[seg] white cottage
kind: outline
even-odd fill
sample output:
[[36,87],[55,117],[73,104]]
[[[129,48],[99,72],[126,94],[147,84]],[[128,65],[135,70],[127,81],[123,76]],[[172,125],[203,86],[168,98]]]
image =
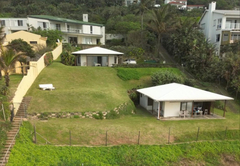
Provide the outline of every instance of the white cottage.
[[98,47],[94,47],[90,48],[74,52],[71,53],[76,56],[76,65],[79,66],[113,66],[114,64],[118,64],[119,58],[119,56],[123,55],[123,53],[119,52],[104,48]]
[[156,113],[158,118],[163,117],[177,117],[181,115],[181,111],[185,111],[184,116],[192,116],[195,114],[203,114],[208,115],[212,112],[213,108],[213,102],[221,100],[221,101],[225,101],[224,112],[223,116],[225,116],[225,108],[227,100],[233,100],[233,98],[214,93],[199,89],[181,84],[175,83],[168,84],[162,85],[146,88],[136,90],[140,95],[140,105],[153,114]]

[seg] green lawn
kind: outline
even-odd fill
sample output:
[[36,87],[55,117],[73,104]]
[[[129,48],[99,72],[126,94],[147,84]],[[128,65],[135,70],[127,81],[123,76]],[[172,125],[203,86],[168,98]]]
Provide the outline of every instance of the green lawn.
[[[30,113],[37,112],[80,112],[97,111],[101,111],[110,110],[121,104],[125,102],[131,102],[127,94],[127,90],[124,86],[124,82],[116,76],[116,69],[105,67],[80,67],[66,66],[58,62],[54,62],[53,64],[43,70],[29,90],[26,96],[31,96],[33,97],[30,104],[28,112]],[[38,86],[40,84],[45,84],[48,83],[52,83],[56,89],[52,91],[44,91],[39,89]]]
[[[71,131],[72,144],[81,145],[87,145],[91,146],[98,145],[105,145],[106,131],[108,131],[108,144],[112,145],[127,144],[137,144],[139,131],[140,131],[140,144],[146,144],[150,145],[159,144],[166,144],[168,141],[169,128],[171,128],[170,141],[173,142],[182,142],[195,141],[197,135],[198,127],[200,127],[199,140],[232,139],[239,138],[239,115],[229,112],[226,115],[226,119],[204,120],[195,120],[173,121],[160,121],[142,109],[137,109],[137,113],[134,115],[121,117],[120,119],[107,120],[85,119],[80,119],[76,118],[70,119],[51,119],[47,121],[31,121],[32,124],[36,125],[37,132],[43,136],[53,144],[61,145],[65,145],[69,144],[69,131]],[[39,145],[47,143],[41,137],[37,137]],[[215,109],[215,113],[222,115],[223,111]],[[226,135],[225,132],[226,127],[228,127]]]
[[21,128],[19,136],[14,147],[11,151],[10,158],[7,165],[11,166],[20,165],[53,165],[76,166],[83,165],[88,166],[92,165],[107,166],[144,165],[150,166],[163,165],[211,165],[240,165],[240,141],[202,142],[173,145],[167,145],[161,146],[155,145],[151,146],[147,145],[128,145],[109,147],[85,147],[63,146],[50,146],[52,145],[39,146],[32,143],[32,127],[25,121]]

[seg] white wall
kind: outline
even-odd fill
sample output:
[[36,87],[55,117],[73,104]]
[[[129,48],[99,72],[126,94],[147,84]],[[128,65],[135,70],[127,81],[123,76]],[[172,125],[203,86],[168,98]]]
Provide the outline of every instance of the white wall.
[[147,109],[148,99],[148,97],[142,94],[140,94],[140,104],[143,108]]
[[99,26],[92,26],[93,30],[93,34],[96,34],[101,35],[101,27]]
[[178,102],[165,102],[164,115],[164,117],[174,117],[179,116],[180,108],[180,104],[182,103]]
[[90,25],[85,25],[81,26],[83,27],[83,33],[86,34],[90,34]]

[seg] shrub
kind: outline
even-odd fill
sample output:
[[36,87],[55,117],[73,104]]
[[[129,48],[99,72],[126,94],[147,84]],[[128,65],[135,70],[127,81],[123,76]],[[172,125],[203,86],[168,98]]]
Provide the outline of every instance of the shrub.
[[75,64],[75,56],[70,54],[66,51],[64,51],[63,53],[62,51],[61,58],[61,63],[62,63],[68,66],[74,66]]
[[53,61],[53,56],[51,52],[47,53],[46,54],[44,57],[44,62],[46,66],[50,65]]
[[118,113],[113,110],[112,110],[106,115],[106,119],[116,119],[120,118],[120,114],[116,114]]
[[187,78],[184,80],[184,84],[188,86],[194,87],[194,84],[192,80]]
[[97,114],[93,114],[93,118],[98,119],[103,119],[103,113],[100,111],[97,116]]
[[164,71],[161,70],[155,73],[151,76],[153,85],[160,85],[170,83],[174,83],[172,82],[179,83],[183,83],[183,78],[180,76],[171,72],[166,70]]
[[78,115],[74,115],[73,118],[80,118],[80,116]]

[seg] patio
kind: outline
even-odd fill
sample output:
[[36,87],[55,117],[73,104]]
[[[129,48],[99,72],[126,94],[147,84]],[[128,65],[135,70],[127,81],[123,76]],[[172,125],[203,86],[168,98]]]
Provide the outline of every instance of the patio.
[[[184,117],[184,116],[167,117],[163,117],[161,116],[160,115],[159,120],[197,120],[212,119],[225,119],[225,117],[215,114],[211,112],[211,113],[207,115],[201,114],[203,115],[198,115],[196,114],[192,116],[189,114]],[[155,112],[149,111],[147,111],[155,117],[158,118],[158,113],[154,111]]]

